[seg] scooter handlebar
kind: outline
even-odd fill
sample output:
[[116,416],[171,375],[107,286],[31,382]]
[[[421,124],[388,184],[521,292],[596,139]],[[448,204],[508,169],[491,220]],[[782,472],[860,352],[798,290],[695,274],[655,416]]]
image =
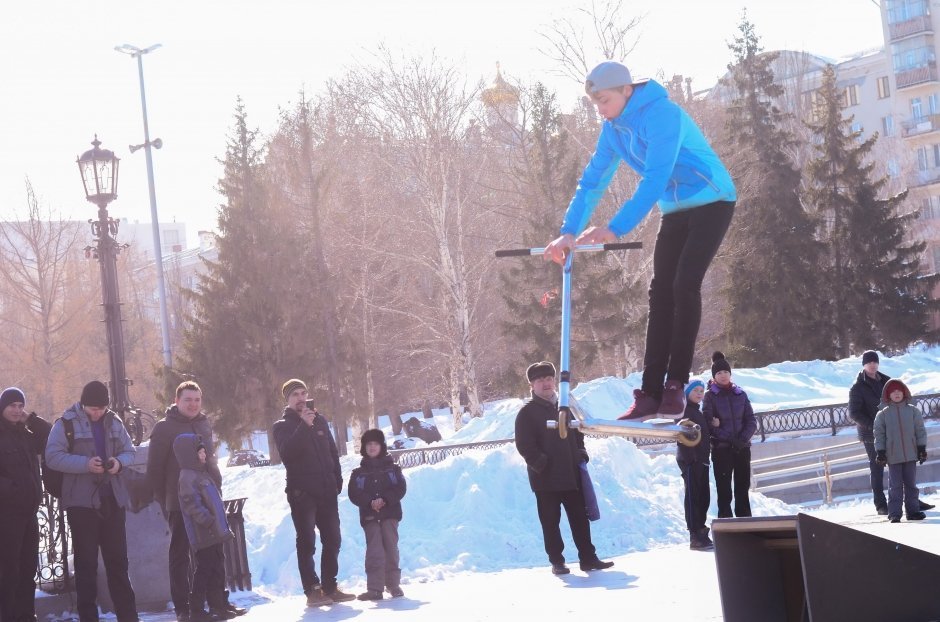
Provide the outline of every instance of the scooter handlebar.
[[[619,242],[615,243],[580,245],[574,247],[574,252],[608,251],[638,249],[642,248],[642,242]],[[496,257],[541,255],[545,253],[545,247],[539,248],[504,249],[495,251]]]

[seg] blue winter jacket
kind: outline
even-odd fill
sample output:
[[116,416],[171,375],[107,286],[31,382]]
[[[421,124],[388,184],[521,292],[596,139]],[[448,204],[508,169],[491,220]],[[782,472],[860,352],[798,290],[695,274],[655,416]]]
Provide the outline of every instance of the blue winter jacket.
[[180,466],[178,485],[179,506],[191,548],[197,551],[226,541],[234,537],[229,528],[222,498],[207,464],[199,461],[197,448],[205,443],[199,435],[186,433],[178,435],[173,441],[173,452]]
[[607,226],[618,237],[631,231],[650,211],[657,201],[663,215],[720,201],[736,201],[736,191],[731,176],[705,138],[700,129],[682,108],[668,99],[666,89],[653,80],[634,86],[634,91],[621,114],[614,121],[604,121],[595,151],[583,174],[565,215],[561,233],[576,235],[583,231],[622,159],[642,177],[632,197],[624,203]]
[[709,385],[703,401],[703,410],[706,421],[711,422],[712,418],[719,420],[719,427],[711,427],[711,442],[713,448],[742,447],[750,447],[750,440],[757,428],[755,416],[747,394],[739,387],[732,383],[729,387],[723,388],[713,381],[709,381]]

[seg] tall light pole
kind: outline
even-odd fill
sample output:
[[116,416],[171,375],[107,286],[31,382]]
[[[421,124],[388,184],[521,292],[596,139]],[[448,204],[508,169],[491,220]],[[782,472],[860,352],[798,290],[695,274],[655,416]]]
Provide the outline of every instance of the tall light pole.
[[98,258],[101,273],[103,306],[109,359],[111,394],[111,406],[123,419],[130,408],[128,392],[129,381],[126,377],[121,311],[116,264],[116,259],[122,247],[115,239],[120,222],[110,217],[107,210],[107,205],[117,197],[117,189],[119,160],[112,151],[101,148],[97,136],[92,143],[93,149],[86,151],[77,160],[87,200],[98,206],[98,220],[89,219],[96,246],[87,248],[85,252]]
[[114,48],[117,51],[131,56],[137,59],[145,141],[142,145],[130,146],[131,153],[143,147],[145,151],[148,180],[154,250],[154,257],[157,271],[158,293],[161,317],[162,346],[163,362],[166,373],[172,366],[172,352],[170,342],[166,290],[162,257],[162,250],[155,192],[152,156],[152,148],[159,148],[163,146],[160,138],[150,141],[143,72],[142,56],[159,48],[162,44],[155,44],[143,49],[127,44],[123,44]]

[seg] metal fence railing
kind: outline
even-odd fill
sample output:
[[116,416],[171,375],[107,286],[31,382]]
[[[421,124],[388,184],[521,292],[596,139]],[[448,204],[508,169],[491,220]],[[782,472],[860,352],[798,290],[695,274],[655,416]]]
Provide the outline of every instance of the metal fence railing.
[[[826,431],[835,436],[840,429],[855,425],[848,415],[848,404],[832,404],[826,405],[770,411],[755,413],[758,427],[757,432],[761,442],[765,442],[770,434],[796,432]],[[450,445],[435,445],[421,448],[394,450],[389,452],[402,469],[427,464],[434,464],[447,458],[477,449],[491,449],[514,442],[512,438],[490,441]],[[913,396],[914,402],[921,410],[926,419],[940,419],[940,393]],[[636,438],[626,437],[640,447],[647,447],[669,445],[673,442],[655,438]],[[589,435],[601,437],[610,435]]]

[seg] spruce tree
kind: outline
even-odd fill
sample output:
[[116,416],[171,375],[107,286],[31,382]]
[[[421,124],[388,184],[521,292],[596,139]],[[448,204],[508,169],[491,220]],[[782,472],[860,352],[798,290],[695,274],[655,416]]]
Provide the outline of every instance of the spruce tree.
[[843,357],[864,349],[900,350],[916,339],[931,338],[927,330],[928,313],[938,307],[929,295],[939,276],[921,276],[919,259],[926,243],[911,241],[909,232],[916,213],[910,210],[902,214],[907,201],[907,190],[884,198],[888,177],[876,178],[871,153],[879,135],[861,141],[861,131],[851,131],[852,117],[844,118],[841,91],[837,88],[835,69],[830,65],[824,69],[814,121],[807,124],[816,136],[816,155],[807,168],[809,176],[807,202],[825,217],[825,238],[828,244],[829,290],[832,313],[835,320],[834,341],[837,355]]
[[823,248],[816,236],[816,220],[804,210],[800,200],[801,174],[788,154],[793,145],[793,137],[782,128],[786,116],[773,102],[784,91],[775,81],[771,66],[776,54],[762,54],[758,36],[745,14],[739,27],[740,33],[729,46],[735,60],[729,67],[734,95],[729,110],[729,132],[731,141],[737,151],[739,165],[732,170],[739,193],[735,216],[726,242],[731,254],[728,270],[727,295],[727,351],[740,365],[757,366],[780,360],[802,360],[831,357],[832,351],[827,338],[831,331],[831,322],[820,302],[826,290],[818,272]]
[[218,218],[217,261],[207,263],[207,272],[200,277],[198,287],[190,294],[194,304],[194,313],[186,335],[184,362],[180,366],[181,377],[195,379],[203,387],[205,408],[217,418],[215,429],[223,440],[238,443],[256,429],[268,429],[284,404],[278,388],[298,357],[290,318],[297,304],[291,294],[296,283],[304,280],[302,266],[293,260],[292,250],[303,244],[292,222],[268,199],[263,162],[263,148],[256,130],[249,129],[246,112],[240,98],[236,106],[234,127],[226,149],[219,189],[224,199]]

